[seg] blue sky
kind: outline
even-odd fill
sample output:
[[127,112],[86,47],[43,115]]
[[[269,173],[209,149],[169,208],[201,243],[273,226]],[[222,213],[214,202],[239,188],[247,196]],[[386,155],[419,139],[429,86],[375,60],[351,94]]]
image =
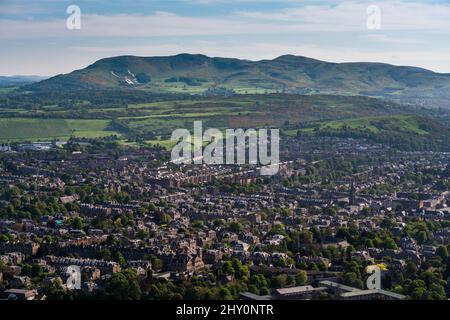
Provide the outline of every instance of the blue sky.
[[[126,54],[143,56],[170,55],[185,52],[206,54],[211,56],[234,57],[254,60],[271,59],[284,54],[301,55],[334,62],[372,61],[423,67],[437,72],[450,73],[450,1],[400,0],[351,0],[347,1],[329,0],[141,0],[134,1],[116,0],[56,0],[22,1],[0,0],[0,75],[51,75],[69,72],[86,66],[101,58]],[[81,30],[67,30],[67,7],[73,3],[81,8]],[[381,11],[380,29],[372,30],[367,28],[367,7],[376,4]]]

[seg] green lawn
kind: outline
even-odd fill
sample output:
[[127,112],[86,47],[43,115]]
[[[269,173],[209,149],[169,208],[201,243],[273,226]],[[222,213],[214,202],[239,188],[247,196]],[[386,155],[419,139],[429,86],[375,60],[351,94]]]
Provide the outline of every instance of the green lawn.
[[17,141],[35,140],[56,139],[67,139],[72,135],[79,137],[91,138],[109,136],[114,134],[121,135],[116,132],[106,130],[109,124],[110,120],[86,120],[64,119],[39,119],[17,118],[0,118],[0,141],[12,140]]
[[175,146],[176,142],[169,140],[149,140],[145,142],[149,144],[149,145],[156,146],[158,145],[166,149],[166,150],[170,150]]

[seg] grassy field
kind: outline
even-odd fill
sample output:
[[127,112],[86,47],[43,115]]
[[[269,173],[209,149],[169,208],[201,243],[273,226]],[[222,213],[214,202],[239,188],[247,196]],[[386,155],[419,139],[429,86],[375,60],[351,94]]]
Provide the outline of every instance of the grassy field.
[[[168,150],[170,150],[178,143],[175,141],[173,141],[169,139],[161,139],[161,137],[158,137],[158,139],[151,140],[147,140],[146,143],[153,146],[160,146]],[[191,139],[191,142],[193,150],[196,150],[195,144],[196,140],[193,136]],[[202,139],[202,146],[205,146],[209,144],[211,142],[207,141],[203,141]]]
[[113,135],[120,135],[119,133],[112,131],[108,131],[107,128],[110,122],[109,120],[86,120],[64,119],[40,119],[18,118],[0,118],[0,141],[4,142],[8,140],[15,141],[40,140],[57,139],[67,139],[71,136],[91,138],[98,137],[103,137]]
[[429,133],[420,128],[420,124],[417,118],[413,116],[401,115],[394,115],[396,116],[384,117],[369,117],[350,119],[316,122],[299,129],[293,129],[283,130],[284,134],[291,136],[295,136],[298,130],[304,133],[310,133],[319,132],[325,130],[331,130],[338,131],[346,128],[352,130],[361,130],[369,133],[378,134],[384,131],[394,131],[407,133],[411,133],[419,135],[426,135]]
[[417,118],[410,116],[403,116],[382,117],[370,117],[364,118],[333,121],[328,121],[321,124],[321,129],[331,129],[338,130],[347,127],[351,129],[362,129],[374,133],[379,133],[386,130],[404,132],[412,133],[420,135],[424,135],[428,134],[426,131],[421,129]]
[[9,93],[15,90],[16,89],[18,88],[16,87],[0,87],[0,94],[4,94]]
[[176,142],[169,140],[147,140],[146,143],[152,146],[160,146],[168,150],[170,150],[175,146]]
[[120,100],[109,103],[100,101],[80,99],[67,102],[64,97],[44,100],[30,96],[24,96],[24,102],[20,103],[16,100],[5,100],[4,105],[0,105],[0,141],[30,141],[60,139],[65,140],[72,136],[78,137],[95,138],[117,135],[121,144],[136,145],[142,143],[161,146],[168,149],[172,148],[175,143],[169,140],[174,129],[183,128],[192,132],[194,121],[203,121],[203,130],[210,128],[230,128],[280,128],[284,134],[295,136],[299,130],[306,134],[313,134],[367,137],[371,135],[378,140],[388,135],[394,141],[400,133],[403,138],[426,138],[442,140],[440,132],[447,134],[448,128],[431,121],[411,115],[411,109],[382,100],[362,97],[292,95],[272,94],[270,95],[243,95],[227,97],[187,97],[181,100],[178,95],[172,100],[141,102],[134,100],[128,102]]

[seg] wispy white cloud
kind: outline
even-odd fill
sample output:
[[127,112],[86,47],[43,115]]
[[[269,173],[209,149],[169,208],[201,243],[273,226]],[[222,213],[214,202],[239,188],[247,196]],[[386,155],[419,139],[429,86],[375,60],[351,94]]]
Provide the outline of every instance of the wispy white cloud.
[[44,8],[32,3],[23,4],[9,3],[2,3],[4,4],[0,4],[0,15],[21,15],[36,14],[45,12],[48,11]]
[[66,29],[66,21],[62,19],[42,21],[34,20],[28,20],[22,21],[7,19],[0,19],[0,38],[44,38],[73,36],[78,37],[141,37],[164,36],[188,36],[211,35],[226,35],[254,33],[260,33],[267,29],[267,24],[261,23],[251,23],[240,20],[209,18],[189,17],[179,16],[171,13],[163,12],[157,12],[150,15],[126,14],[109,15],[87,14],[81,16],[81,30],[74,30],[70,31]]
[[390,44],[416,44],[423,43],[417,39],[410,38],[404,37],[393,37],[385,34],[377,33],[372,33],[365,35],[362,37],[371,41]]
[[366,1],[343,1],[334,6],[332,5],[309,5],[302,7],[294,7],[281,10],[275,12],[253,11],[240,11],[236,13],[240,16],[258,21],[264,20],[273,22],[301,24],[311,29],[332,31],[346,29],[360,30],[362,26],[366,27],[367,15],[367,8],[369,4],[379,5],[381,12],[382,29],[389,30],[433,30],[450,31],[450,4],[436,4],[421,2],[408,2],[395,0],[391,1],[383,0],[369,3]]
[[[224,0],[194,0],[197,4],[201,1],[212,13],[195,14],[192,10],[177,14],[161,11],[130,14],[98,14],[88,13],[82,9],[82,30],[66,30],[65,11],[56,19],[56,15],[34,16],[34,18],[1,15],[0,22],[0,74],[30,73],[47,74],[70,71],[84,66],[106,56],[130,54],[144,56],[176,54],[184,52],[258,60],[271,58],[288,53],[337,62],[364,61],[375,61],[403,65],[413,65],[444,72],[450,72],[450,3],[434,3],[417,0],[412,1],[386,0],[375,1],[381,8],[381,31],[369,31],[366,26],[367,15],[366,10],[371,1],[305,0],[234,0],[248,5],[238,7],[247,9],[221,14],[215,13],[215,4],[229,4]],[[274,3],[281,3],[276,10],[268,11],[267,7],[257,4],[270,2],[270,8],[275,7]],[[21,8],[9,8],[11,14]]]
[[[367,2],[355,1],[344,1],[336,5],[307,5],[303,7],[284,9],[276,12],[240,11],[234,15],[221,17],[202,17],[182,16],[165,12],[156,12],[152,14],[120,14],[112,15],[86,14],[82,15],[82,30],[67,31],[65,19],[42,20],[24,20],[0,19],[0,38],[6,39],[21,38],[44,38],[73,36],[80,37],[141,37],[164,36],[189,36],[257,34],[261,35],[268,34],[304,32],[343,32],[366,31],[367,10]],[[382,9],[381,22],[382,30],[434,30],[444,33],[450,33],[450,4],[431,4],[384,0],[377,3]],[[379,35],[378,40],[390,40]]]

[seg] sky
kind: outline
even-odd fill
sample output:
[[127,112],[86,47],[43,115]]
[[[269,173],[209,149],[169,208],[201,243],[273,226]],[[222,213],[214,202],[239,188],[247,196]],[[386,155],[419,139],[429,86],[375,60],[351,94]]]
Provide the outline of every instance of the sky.
[[[253,60],[270,59],[286,54],[300,55],[332,62],[378,62],[421,67],[442,73],[450,73],[450,0],[375,0],[371,1],[359,0],[138,0],[32,0],[0,0],[0,75],[38,75],[49,76],[64,73],[83,68],[102,58],[121,55],[154,56],[174,55],[181,53],[199,53],[211,56],[230,57]],[[80,10],[79,18],[66,10],[71,5],[76,5]],[[68,28],[67,19],[71,22],[80,22],[80,28]]]

